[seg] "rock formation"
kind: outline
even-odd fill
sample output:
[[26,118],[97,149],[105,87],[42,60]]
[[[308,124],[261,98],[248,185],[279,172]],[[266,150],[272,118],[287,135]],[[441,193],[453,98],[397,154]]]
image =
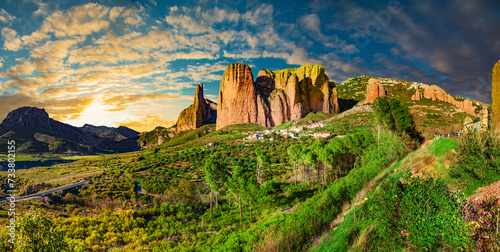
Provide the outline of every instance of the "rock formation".
[[[461,109],[470,115],[479,116],[479,115],[476,111],[476,107],[471,100],[462,98],[458,100],[457,100],[445,91],[439,87],[435,85],[426,85],[425,88],[423,97],[426,99],[431,99],[434,101],[438,100],[449,103]],[[482,107],[482,105],[481,104],[477,105]]]
[[182,111],[177,121],[177,125],[176,130],[177,133],[188,130],[198,128],[205,124],[210,123],[214,123],[216,119],[215,106],[216,106],[213,102],[209,100],[204,98],[203,91],[203,84],[198,84],[196,88],[194,99],[194,103],[187,108]]
[[416,92],[411,98],[411,100],[421,100],[422,98],[422,94],[420,92],[418,88],[416,88]]
[[493,68],[492,73],[492,104],[491,106],[493,115],[492,116],[492,123],[493,127],[500,128],[500,61],[498,61]]
[[381,85],[379,80],[374,78],[370,78],[368,81],[366,98],[364,102],[361,104],[364,104],[373,103],[377,97],[386,97],[387,95],[383,85]]
[[220,85],[218,101],[217,118],[217,124],[216,128],[219,129],[227,125],[238,123],[257,123],[257,94],[253,80],[253,76],[250,67],[241,63],[236,63],[228,66],[225,71]]
[[246,65],[241,63],[236,63],[228,66],[221,82],[218,104],[217,129],[235,123],[254,123],[268,127],[280,125],[290,120],[301,120],[307,113],[321,111],[328,113],[339,113],[336,87],[325,74],[323,66],[313,65],[307,65],[297,68],[280,70],[272,72],[266,69],[260,70],[257,78],[254,83],[250,68]]

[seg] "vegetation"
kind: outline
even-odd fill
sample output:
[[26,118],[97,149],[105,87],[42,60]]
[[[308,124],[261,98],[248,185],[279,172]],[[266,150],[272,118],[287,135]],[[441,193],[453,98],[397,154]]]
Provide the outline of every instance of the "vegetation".
[[457,158],[452,167],[450,173],[451,177],[458,180],[461,188],[464,188],[467,195],[471,194],[478,188],[482,186],[488,185],[496,181],[500,180],[500,138],[497,133],[489,132],[475,132],[466,135],[458,142],[456,150],[457,152]]
[[[467,250],[496,251],[500,237],[497,231],[500,212],[497,199],[472,200],[466,197],[475,193],[476,189],[500,180],[499,137],[491,132],[470,134],[458,140],[439,138],[419,149],[420,134],[406,104],[396,99],[378,98],[374,104],[374,113],[366,113],[366,118],[375,117],[373,124],[354,125],[348,115],[343,124],[331,125],[325,128],[343,136],[326,139],[299,138],[279,138],[275,141],[242,141],[248,131],[263,130],[261,126],[249,124],[231,125],[215,132],[213,125],[180,134],[162,144],[140,152],[104,156],[51,167],[22,170],[16,183],[26,192],[47,189],[88,177],[88,185],[38,199],[19,202],[19,231],[23,238],[16,247],[16,251],[48,251],[38,236],[50,237],[58,251],[375,251],[454,251]],[[1,239],[6,238],[7,210],[9,205],[5,202],[0,205]],[[1,245],[4,250],[11,250],[3,240]],[[317,113],[309,116],[322,116]]]

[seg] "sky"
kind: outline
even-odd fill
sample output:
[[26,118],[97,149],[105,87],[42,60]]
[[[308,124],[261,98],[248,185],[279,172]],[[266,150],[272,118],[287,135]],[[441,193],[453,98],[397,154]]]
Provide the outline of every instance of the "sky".
[[17,107],[32,106],[45,109],[53,119],[77,126],[86,124],[116,126],[123,125],[142,132],[151,130],[158,126],[168,127],[174,124],[180,112],[192,103],[196,84],[203,83],[206,98],[216,101],[221,79],[225,69],[230,63],[241,62],[250,65],[255,79],[260,69],[276,70],[310,64],[324,65],[328,78],[338,84],[351,77],[362,75],[402,79],[440,86],[452,95],[458,95],[491,104],[491,69],[500,58],[500,1],[493,0],[473,1],[465,0],[433,1],[389,0],[383,1],[277,0],[197,0],[175,1],[145,0],[141,1],[121,0],[2,0],[0,6],[0,120]]

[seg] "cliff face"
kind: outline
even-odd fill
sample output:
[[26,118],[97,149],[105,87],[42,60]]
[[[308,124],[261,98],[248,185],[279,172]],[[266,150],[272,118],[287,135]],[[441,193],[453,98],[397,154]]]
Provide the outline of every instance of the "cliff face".
[[253,76],[249,66],[241,63],[230,64],[226,69],[221,81],[218,100],[217,119],[217,130],[227,125],[238,123],[257,123],[257,94],[253,80]]
[[[467,99],[461,100],[457,100],[445,91],[439,87],[435,85],[425,85],[424,93],[422,98],[434,100],[440,100],[451,104],[461,109],[467,113],[474,116],[479,116],[479,113],[476,113],[476,108],[471,100]],[[420,95],[418,88],[417,89],[415,96]]]
[[492,123],[493,127],[500,128],[500,61],[498,61],[493,68],[492,73],[492,113],[493,111]]
[[374,102],[377,97],[385,97],[388,95],[387,94],[383,85],[382,86],[379,80],[374,78],[370,78],[368,81],[366,98],[363,104],[372,103]]
[[254,83],[250,68],[246,64],[236,63],[228,66],[221,82],[218,105],[217,129],[235,123],[254,123],[268,127],[280,125],[290,120],[301,120],[307,113],[321,111],[328,113],[338,113],[339,109],[335,85],[329,81],[322,66],[312,65],[306,65],[299,68],[279,70],[272,72],[266,69],[260,70],[257,78]]
[[203,84],[198,84],[196,88],[194,99],[194,103],[187,108],[182,111],[177,121],[176,133],[193,129],[198,128],[205,124],[210,123],[214,123],[216,115],[215,111],[215,104],[209,100],[204,98],[203,91]]
[[411,98],[411,100],[420,100],[422,99],[422,95],[419,90],[417,86],[416,91],[416,92]]

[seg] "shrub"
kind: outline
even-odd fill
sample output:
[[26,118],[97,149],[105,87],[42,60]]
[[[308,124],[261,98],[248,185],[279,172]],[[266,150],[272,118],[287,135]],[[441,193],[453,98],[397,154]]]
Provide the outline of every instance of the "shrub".
[[443,249],[456,251],[470,247],[472,241],[468,235],[468,229],[461,213],[461,205],[465,200],[462,195],[452,193],[440,179],[436,180],[431,177],[425,178],[413,177],[408,173],[402,176],[393,176],[384,181],[372,204],[371,214],[370,218],[379,223],[377,231],[379,239],[375,241],[374,247],[385,247],[390,245],[392,250],[408,247],[421,251],[425,250],[436,251]]
[[466,194],[470,194],[476,189],[481,186],[488,185],[495,181],[500,180],[500,138],[497,133],[489,132],[480,133],[475,132],[463,136],[457,144],[457,158],[451,167],[450,176],[457,179],[461,185],[465,190]]

